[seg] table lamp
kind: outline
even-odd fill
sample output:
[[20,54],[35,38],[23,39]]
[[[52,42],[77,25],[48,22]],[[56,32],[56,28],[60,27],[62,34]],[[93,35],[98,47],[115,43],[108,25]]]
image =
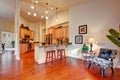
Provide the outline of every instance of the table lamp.
[[90,52],[93,52],[92,49],[94,41],[94,39],[95,38],[91,37],[88,39],[88,41],[90,44]]

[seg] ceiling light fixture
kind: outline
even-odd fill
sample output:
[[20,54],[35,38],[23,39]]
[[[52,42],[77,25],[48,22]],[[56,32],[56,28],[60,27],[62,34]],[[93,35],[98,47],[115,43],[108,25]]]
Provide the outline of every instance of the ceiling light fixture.
[[38,0],[33,1],[37,4],[38,2]]
[[34,7],[35,7],[33,15],[35,18],[37,16],[36,9],[36,5],[38,2],[38,0],[34,0]]
[[[30,8],[33,10],[34,10],[33,15],[35,18],[37,16],[36,9],[36,5],[38,2],[38,0],[33,0],[32,3],[33,1],[33,6],[32,4]],[[29,15],[31,15],[31,12],[26,13]]]
[[28,11],[28,15],[31,15],[30,11],[29,13]]
[[46,14],[48,14],[48,11],[45,11]]
[[49,9],[53,10],[55,8],[52,7]]
[[31,7],[31,9],[34,9],[35,8],[32,4]]
[[44,16],[41,16],[41,18],[44,18]]
[[50,17],[47,16],[44,18],[48,19]]
[[46,8],[45,13],[45,18],[46,20],[50,17],[48,17],[49,10],[48,12],[49,7],[47,2],[46,4]]
[[48,3],[46,3],[46,9],[45,13],[48,14]]
[[56,19],[56,22],[58,22],[57,11],[58,8],[56,6],[56,11],[55,15]]
[[32,15],[36,17],[38,15],[36,13],[32,13],[34,14]]

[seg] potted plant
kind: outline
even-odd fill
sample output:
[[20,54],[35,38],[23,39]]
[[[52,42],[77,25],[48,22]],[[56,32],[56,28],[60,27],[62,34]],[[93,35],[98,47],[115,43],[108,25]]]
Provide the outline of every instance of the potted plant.
[[15,41],[12,41],[11,44],[14,49],[14,47]]
[[82,48],[82,52],[88,52],[89,51],[89,47],[84,43]]

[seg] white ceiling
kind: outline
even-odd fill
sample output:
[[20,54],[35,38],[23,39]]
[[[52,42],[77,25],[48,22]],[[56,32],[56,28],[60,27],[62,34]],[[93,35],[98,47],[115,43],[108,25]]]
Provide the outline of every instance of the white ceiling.
[[[20,15],[27,20],[31,22],[34,22],[45,21],[45,19],[42,19],[41,16],[44,15],[45,15],[46,4],[48,1],[50,8],[51,6],[55,8],[57,7],[58,7],[58,13],[68,9],[73,6],[80,4],[82,4],[86,3],[90,1],[94,1],[92,0],[39,0],[39,2],[36,6],[37,9],[36,10],[38,16],[36,17],[31,16],[33,15],[27,15],[28,10],[29,11],[32,12],[34,11],[30,9],[30,7],[33,3],[32,1],[34,0],[20,0]],[[0,0],[0,16],[7,19],[12,20],[14,20],[15,4],[15,1],[17,0]],[[49,12],[49,16],[54,15],[55,15],[55,9],[54,10],[50,10]]]

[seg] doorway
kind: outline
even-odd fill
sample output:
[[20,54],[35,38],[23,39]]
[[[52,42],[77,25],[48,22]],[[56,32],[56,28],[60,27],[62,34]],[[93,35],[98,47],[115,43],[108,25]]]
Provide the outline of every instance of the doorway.
[[4,44],[4,50],[14,50],[14,33],[10,32],[2,31],[1,34],[1,43],[2,41],[1,45]]

